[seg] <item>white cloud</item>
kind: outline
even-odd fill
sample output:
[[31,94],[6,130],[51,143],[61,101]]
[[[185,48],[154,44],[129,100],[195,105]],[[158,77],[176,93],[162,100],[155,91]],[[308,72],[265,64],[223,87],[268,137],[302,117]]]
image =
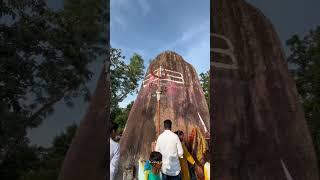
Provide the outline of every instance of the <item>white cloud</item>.
[[111,37],[110,43],[113,48],[116,48],[121,49],[122,53],[125,57],[125,61],[128,62],[129,62],[130,57],[134,54],[132,53],[136,53],[142,56],[142,58],[144,58],[145,65],[148,61],[148,59],[146,59],[147,55],[146,51],[141,49],[133,48],[131,48],[116,42],[112,40],[112,39]]
[[200,24],[193,26],[185,27],[180,29],[184,29],[187,31],[182,32],[180,37],[179,37],[174,41],[163,47],[166,47],[158,50],[170,50],[179,51],[178,53],[183,56],[184,59],[194,66],[197,71],[197,73],[200,73],[206,71],[210,69],[210,25],[209,20],[207,20]]
[[138,5],[139,3],[140,8],[142,11],[143,15],[145,15],[149,12],[151,7],[149,3],[148,4],[147,0],[138,0]]
[[198,30],[193,30],[193,36],[196,36],[196,38],[190,39],[189,43],[185,43],[185,58],[188,62],[194,66],[197,71],[197,73],[200,73],[206,71],[210,69],[210,25],[209,21],[207,21],[203,23],[198,27]]
[[[165,49],[173,49],[180,46],[184,46],[184,47],[189,43],[193,44],[192,43],[191,41],[195,39],[199,39],[199,37],[208,34],[206,33],[210,31],[210,27],[209,20],[207,21],[205,21],[199,25],[191,26],[189,25],[188,27],[180,28],[185,30],[187,31],[182,32],[180,37],[179,37],[174,41],[170,43],[165,46]],[[209,38],[208,36],[207,38]]]
[[[175,32],[181,32],[178,36],[170,42],[165,43],[163,47],[161,43],[151,48],[148,46],[144,45],[137,47],[127,45],[125,41],[118,43],[116,43],[120,41],[113,41],[111,36],[111,44],[113,47],[122,49],[123,53],[126,57],[126,61],[128,61],[131,55],[135,52],[139,54],[144,58],[146,67],[147,69],[148,60],[150,60],[146,58],[155,58],[155,56],[165,50],[173,50],[182,55],[185,60],[191,64],[196,69],[198,74],[205,71],[209,70],[210,66],[210,23],[209,18],[199,23],[199,20],[193,20],[190,22],[183,22],[179,21],[175,24],[179,27],[175,27]],[[132,2],[138,2],[138,3],[133,4],[131,10],[134,6],[135,10],[142,12],[145,16],[150,10],[150,6],[146,0],[138,0]],[[121,107],[125,107],[128,103],[135,99],[137,94],[135,94],[127,97],[120,105]],[[133,18],[129,15],[133,12],[129,12],[124,15],[128,18]],[[161,38],[164,34],[158,37],[154,37],[155,41],[160,39],[156,38]]]
[[193,37],[203,33],[204,32],[210,28],[210,25],[208,21],[206,21],[202,23],[201,24],[196,26],[192,26],[192,28],[187,31],[182,35],[181,40],[183,42],[187,41],[193,38]]
[[186,48],[185,57],[184,57],[188,62],[194,66],[197,71],[198,75],[199,74],[210,69],[210,37],[208,32],[208,36],[204,35],[203,36],[200,40],[196,42],[191,44],[190,46]]
[[127,20],[130,18],[136,13],[141,14],[144,16],[148,14],[151,8],[151,6],[148,2],[147,0],[138,0],[134,1],[130,0],[111,0],[111,4],[110,9],[111,9],[110,14],[111,12],[111,28],[115,28],[116,29],[118,28],[123,29],[127,27],[126,23],[127,24],[131,22]]
[[110,25],[111,29],[124,29],[126,26],[127,21],[126,20],[125,16],[126,16],[124,12],[125,12],[130,10],[132,5],[131,4],[129,0],[111,0],[110,5],[111,3],[110,10],[110,21],[111,19]]
[[130,7],[131,6],[130,1],[131,0],[111,0],[110,5],[111,5],[111,9],[116,8],[122,8],[126,9]]
[[[180,49],[181,54],[185,60],[193,66],[196,70],[198,74],[199,74],[206,71],[210,69],[210,30],[208,25],[207,29],[197,30],[191,30],[183,34],[182,35],[175,43],[181,47],[176,49]],[[119,103],[119,106],[124,108],[127,105],[132,101],[134,101],[137,96],[136,92],[134,95],[129,95],[123,102]],[[134,50],[130,48],[127,48],[123,46],[118,46],[116,47],[122,48],[127,52],[137,52],[145,58],[145,52],[141,49],[139,53],[138,51],[140,50]],[[148,59],[145,59],[146,64],[147,63]],[[142,85],[140,81],[139,86]],[[206,24],[203,24],[203,28],[204,26]]]
[[119,25],[117,26],[121,26],[119,27],[124,28],[126,27],[126,24],[123,18],[122,17],[118,15],[119,16],[114,15],[116,16],[112,16],[111,19],[111,27]]

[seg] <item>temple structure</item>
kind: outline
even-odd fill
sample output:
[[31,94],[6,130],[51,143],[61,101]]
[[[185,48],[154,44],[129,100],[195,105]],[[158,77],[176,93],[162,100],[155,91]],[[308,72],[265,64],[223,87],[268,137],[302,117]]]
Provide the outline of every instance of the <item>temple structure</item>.
[[226,180],[254,180],[258,179],[275,180],[318,180],[319,178],[316,158],[311,138],[306,123],[295,84],[288,70],[288,65],[278,37],[271,23],[259,10],[242,0],[214,0],[211,4],[211,93],[211,117],[215,134],[214,153],[212,157],[213,165],[213,179]]
[[130,112],[124,132],[120,142],[121,154],[121,158],[120,165],[122,170],[137,165],[139,159],[147,160],[151,151],[151,144],[156,140],[158,133],[163,131],[163,120],[170,119],[173,123],[173,131],[180,130],[184,131],[187,138],[191,133],[191,131],[197,128],[204,135],[209,135],[210,127],[209,111],[201,85],[196,70],[179,55],[171,51],[165,51],[157,56],[151,63],[149,67],[138,95]]

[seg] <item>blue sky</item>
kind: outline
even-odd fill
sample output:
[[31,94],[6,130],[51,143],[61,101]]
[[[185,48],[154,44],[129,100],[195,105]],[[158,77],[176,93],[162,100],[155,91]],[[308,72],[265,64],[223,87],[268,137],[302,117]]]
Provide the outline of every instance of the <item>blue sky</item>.
[[[141,55],[145,61],[145,66],[147,69],[150,60],[155,58],[158,54],[166,50],[172,50],[178,53],[188,62],[193,65],[199,74],[210,69],[210,0],[197,1],[185,0],[163,0],[159,1],[143,0],[111,0],[111,4],[110,41],[113,48],[121,48],[127,62],[134,52]],[[136,94],[128,96],[119,106],[124,107],[136,98]]]
[[[208,70],[209,66],[209,1],[173,0],[111,0],[111,43],[114,47],[121,48],[128,59],[135,52],[141,54],[147,63],[151,59],[161,52],[168,49],[174,50],[182,56],[197,69],[198,73]],[[262,11],[266,17],[270,19],[279,35],[283,45],[285,48],[285,41],[295,33],[302,35],[306,34],[309,30],[320,24],[320,0],[246,0]],[[45,146],[50,145],[54,137],[64,131],[66,127],[74,123],[79,124],[86,111],[88,104],[80,98],[74,100],[75,106],[71,108],[66,107],[62,102],[56,103],[54,113],[46,118],[40,126],[29,131],[29,137],[33,143]],[[90,68],[96,73],[88,85],[91,90],[95,88],[98,75],[101,68],[101,64],[93,64]],[[57,9],[63,8],[63,0],[46,0],[50,7]],[[121,106],[134,99],[134,96],[130,96]],[[145,64],[146,68],[149,65]]]
[[270,20],[279,36],[285,51],[288,55],[288,49],[285,43],[293,34],[297,34],[303,36],[307,34],[310,30],[315,28],[315,27],[320,25],[320,0],[245,0],[256,7]]

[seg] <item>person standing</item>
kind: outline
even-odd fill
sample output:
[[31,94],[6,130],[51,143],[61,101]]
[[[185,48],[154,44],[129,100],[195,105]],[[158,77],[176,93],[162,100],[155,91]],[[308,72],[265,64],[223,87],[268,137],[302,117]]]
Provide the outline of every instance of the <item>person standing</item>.
[[116,136],[117,136],[116,132],[118,128],[117,124],[112,123],[111,125],[110,132],[110,180],[114,180],[115,174],[117,173],[119,161],[120,153],[120,148],[119,144],[115,141]]
[[156,151],[160,152],[162,155],[162,180],[181,180],[181,169],[180,165],[179,158],[183,158],[183,148],[178,136],[174,133],[171,131],[172,121],[168,119],[164,121],[164,132],[160,134],[157,140],[155,150]]
[[184,143],[183,138],[184,140],[184,135],[183,131],[179,130],[174,133],[177,134],[182,144],[184,157],[183,158],[179,158],[180,161],[181,171],[182,180],[190,180],[191,178],[189,170],[188,161],[192,166],[193,168],[191,169],[195,170],[200,171],[203,169],[198,165],[197,165],[194,159],[190,153],[189,152],[187,148]]

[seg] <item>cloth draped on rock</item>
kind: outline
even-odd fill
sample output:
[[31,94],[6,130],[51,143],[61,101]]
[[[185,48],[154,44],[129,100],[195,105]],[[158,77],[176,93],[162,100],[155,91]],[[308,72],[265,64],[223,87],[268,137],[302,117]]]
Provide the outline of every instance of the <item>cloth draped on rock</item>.
[[195,161],[191,154],[189,152],[187,148],[184,144],[182,144],[183,150],[183,158],[179,158],[179,160],[181,168],[182,176],[182,180],[189,180],[191,179],[190,176],[188,164],[188,162],[193,165],[194,163],[195,165]]
[[204,180],[210,180],[210,163],[208,162],[206,162],[204,166]]
[[143,180],[144,178],[144,174],[145,176],[144,171],[146,168],[145,168],[147,163],[141,160],[139,160],[138,173],[138,178],[139,180],[142,179]]
[[202,160],[204,160],[204,158],[205,154],[208,149],[208,146],[204,135],[203,135],[198,127],[194,128],[193,128],[191,133],[189,137],[189,146],[191,150],[191,154],[194,158],[195,156],[195,161],[199,164],[201,164]]
[[[204,135],[200,130],[198,127],[196,127],[192,129],[192,130],[188,140],[188,145],[190,152],[197,164],[204,166],[203,162],[205,159],[205,154],[209,148],[207,141]],[[204,172],[196,171],[195,174],[198,180],[199,179],[203,179],[204,177]]]

